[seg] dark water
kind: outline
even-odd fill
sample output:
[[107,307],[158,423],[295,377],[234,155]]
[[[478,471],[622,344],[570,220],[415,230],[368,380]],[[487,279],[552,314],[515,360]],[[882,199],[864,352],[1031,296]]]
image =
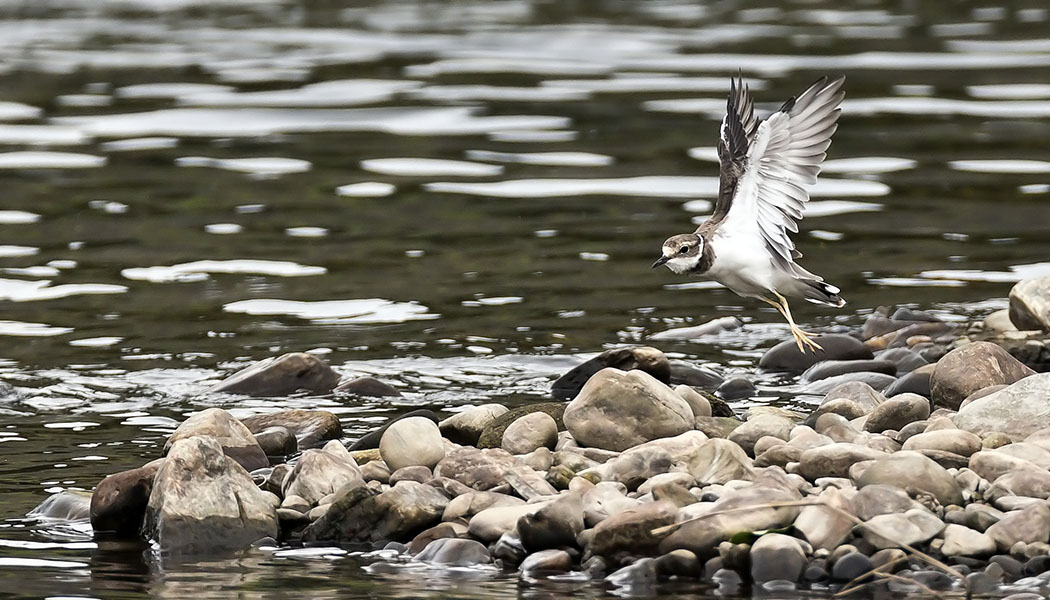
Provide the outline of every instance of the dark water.
[[[124,597],[279,597],[293,593],[319,597],[596,597],[612,593],[600,584],[572,580],[522,585],[512,575],[428,570],[420,565],[376,566],[333,549],[325,553],[261,550],[235,560],[177,566],[146,559],[142,548],[98,548],[85,530],[20,519],[52,491],[90,490],[102,476],[155,459],[166,436],[190,412],[218,404],[242,415],[284,406],[324,408],[339,413],[352,438],[393,412],[421,405],[444,409],[490,400],[513,403],[544,397],[551,379],[589,354],[667,329],[735,314],[745,327],[693,343],[658,343],[663,350],[726,371],[750,372],[762,350],[789,334],[772,309],[648,267],[665,236],[686,230],[709,209],[718,169],[711,155],[729,76],[741,69],[763,109],[771,109],[824,73],[846,73],[848,99],[810,212],[797,239],[806,266],[841,287],[850,304],[841,311],[798,305],[794,314],[811,330],[856,326],[877,305],[908,304],[963,322],[1002,307],[1012,281],[1050,270],[1050,12],[1042,2],[985,3],[807,2],[762,3],[477,1],[473,2],[198,2],[194,0],[0,2],[0,378],[18,391],[0,400],[0,585],[6,595]],[[268,355],[303,350],[317,352],[348,376],[371,373],[404,389],[404,400],[366,403],[346,398],[247,399],[198,397],[199,392],[233,370]],[[791,400],[775,380],[762,379],[760,402]],[[711,592],[691,586],[682,597]]]

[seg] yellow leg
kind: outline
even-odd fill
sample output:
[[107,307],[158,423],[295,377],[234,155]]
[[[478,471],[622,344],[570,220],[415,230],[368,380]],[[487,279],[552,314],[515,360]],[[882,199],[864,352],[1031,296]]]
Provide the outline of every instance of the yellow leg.
[[772,301],[766,298],[761,298],[765,301],[776,308],[788,322],[795,341],[801,352],[805,353],[805,349],[804,345],[809,347],[814,351],[824,349],[811,339],[810,335],[803,331],[794,323],[787,300],[781,295],[774,291],[773,293],[777,298],[779,302]]

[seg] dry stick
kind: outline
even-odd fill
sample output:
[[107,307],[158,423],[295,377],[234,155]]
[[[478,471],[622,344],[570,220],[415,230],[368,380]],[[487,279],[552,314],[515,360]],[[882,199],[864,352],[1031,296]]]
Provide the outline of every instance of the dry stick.
[[[879,531],[845,510],[831,505],[821,500],[798,500],[800,501],[781,502],[726,509],[709,513],[684,521],[652,530],[651,533],[658,536],[673,532],[685,524],[733,512],[770,508],[774,509],[779,508],[814,506],[822,506],[845,517],[856,525],[872,531],[881,536]],[[970,598],[972,593],[967,580],[957,570],[925,553],[907,544],[896,542],[899,548],[918,557],[932,566],[936,567],[957,578],[961,581],[966,591],[966,597]],[[912,580],[907,580],[923,587],[921,584]]]

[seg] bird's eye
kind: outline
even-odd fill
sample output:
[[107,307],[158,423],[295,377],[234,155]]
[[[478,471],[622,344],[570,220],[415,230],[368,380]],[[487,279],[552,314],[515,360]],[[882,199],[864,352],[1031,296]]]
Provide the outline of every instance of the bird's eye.
[[683,246],[679,249],[679,253],[682,254],[684,254],[688,252],[689,248],[688,246]]

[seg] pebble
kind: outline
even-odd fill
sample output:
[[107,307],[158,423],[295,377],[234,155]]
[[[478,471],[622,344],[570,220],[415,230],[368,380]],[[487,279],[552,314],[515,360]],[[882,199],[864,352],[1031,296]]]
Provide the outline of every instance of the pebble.
[[539,448],[554,448],[558,435],[558,426],[554,418],[544,412],[533,412],[518,418],[509,425],[503,433],[502,448],[512,454],[526,454],[534,451]]
[[433,420],[423,417],[411,417],[393,422],[382,435],[379,445],[380,454],[391,470],[396,471],[404,467],[419,465],[432,468],[445,456],[445,448],[438,425]]

